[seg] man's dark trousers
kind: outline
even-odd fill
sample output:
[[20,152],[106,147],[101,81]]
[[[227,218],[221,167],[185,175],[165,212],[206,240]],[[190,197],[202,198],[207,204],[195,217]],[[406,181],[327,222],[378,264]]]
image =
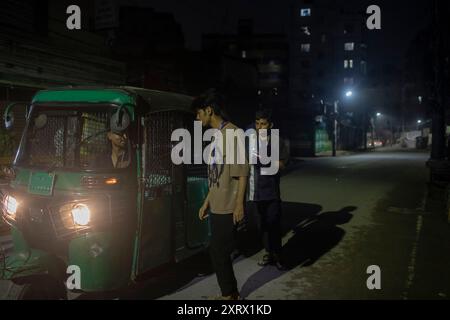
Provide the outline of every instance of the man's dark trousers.
[[263,239],[264,246],[267,253],[272,254],[280,255],[282,250],[281,229],[281,201],[277,199],[273,200],[259,201],[254,201],[254,206],[259,230]]
[[210,213],[211,238],[210,249],[210,253],[212,262],[222,294],[222,296],[228,296],[237,293],[237,283],[233,269],[231,255],[236,245],[236,228],[233,222],[233,214],[218,214]]

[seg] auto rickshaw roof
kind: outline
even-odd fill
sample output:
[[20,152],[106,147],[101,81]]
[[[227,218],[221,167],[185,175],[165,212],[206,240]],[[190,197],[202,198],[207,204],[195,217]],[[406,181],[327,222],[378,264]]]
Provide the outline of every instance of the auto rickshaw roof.
[[43,90],[37,92],[32,101],[33,104],[40,103],[90,103],[103,104],[130,105],[136,105],[138,97],[147,103],[150,112],[174,110],[190,111],[190,109],[193,98],[189,96],[181,94],[169,92],[125,86],[119,87],[65,87]]

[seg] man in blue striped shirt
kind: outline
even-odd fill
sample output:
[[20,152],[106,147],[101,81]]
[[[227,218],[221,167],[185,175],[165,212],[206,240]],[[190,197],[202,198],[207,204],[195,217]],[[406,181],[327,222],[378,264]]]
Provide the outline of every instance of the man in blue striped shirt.
[[[267,175],[261,174],[261,169],[269,166],[261,163],[259,159],[261,140],[265,140],[264,144],[267,148],[268,152],[271,148],[271,130],[273,127],[272,116],[270,110],[261,110],[256,113],[255,120],[255,129],[259,136],[258,143],[255,150],[250,150],[251,153],[256,154],[257,163],[251,164],[247,192],[248,207],[253,209],[256,215],[259,231],[263,239],[263,242],[266,252],[262,260],[257,263],[261,266],[274,265],[280,270],[284,270],[285,268],[282,262],[281,255],[282,246],[281,239],[281,228],[280,224],[281,216],[280,177],[279,171],[274,175]],[[280,171],[285,167],[288,159],[288,152],[284,142],[279,138],[279,157],[278,164]],[[261,129],[267,129],[267,135],[259,134]]]

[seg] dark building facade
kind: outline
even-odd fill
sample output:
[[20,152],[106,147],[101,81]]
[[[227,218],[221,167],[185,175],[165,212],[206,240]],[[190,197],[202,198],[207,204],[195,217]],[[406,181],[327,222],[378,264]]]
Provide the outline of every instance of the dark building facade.
[[127,73],[126,84],[134,86],[169,91],[184,92],[184,87],[180,57],[185,52],[184,45],[184,37],[181,26],[175,19],[173,14],[155,11],[147,2],[143,1],[96,0],[95,31],[106,38],[115,58],[125,63],[127,67]]
[[289,74],[289,47],[286,34],[259,34],[254,32],[252,20],[246,19],[241,19],[238,25],[238,32],[235,34],[208,34],[203,36],[202,41],[202,51],[209,56],[225,56],[245,64],[253,66],[256,71],[256,80],[253,86],[246,86],[246,90],[245,94],[252,98],[246,100],[252,103],[248,105],[241,112],[243,117],[251,119],[252,118],[249,114],[253,115],[256,110],[264,108],[272,109],[278,126],[283,127],[281,115],[288,106]]
[[[112,59],[110,51],[104,38],[92,32],[92,21],[94,10],[91,1],[77,1],[82,11],[81,20],[81,30],[68,30],[66,26],[66,20],[69,16],[66,12],[67,7],[73,3],[69,1],[6,0],[0,2],[0,112],[3,113],[5,107],[12,101],[19,101],[30,102],[32,97],[37,91],[48,87],[72,85],[123,85],[125,78],[125,65]],[[25,107],[16,107],[16,125],[13,133],[9,134],[17,145],[20,138],[20,134],[25,123]],[[2,137],[8,136],[3,132]],[[0,151],[5,151],[3,147]]]
[[[365,25],[366,19],[363,13],[347,4],[343,1],[330,3],[324,0],[301,0],[292,3],[289,39],[290,47],[290,81],[289,104],[292,122],[289,126],[294,130],[289,133],[292,138],[291,147],[294,154],[305,155],[313,155],[330,147],[326,117],[337,103],[339,115],[339,136],[338,143],[342,149],[355,147],[362,142],[351,138],[355,136],[355,131],[359,131],[358,136],[363,137],[361,121],[364,121],[357,108],[357,92],[362,90],[365,85],[365,79],[367,67],[365,32]],[[351,96],[345,96],[348,91],[352,92]]]

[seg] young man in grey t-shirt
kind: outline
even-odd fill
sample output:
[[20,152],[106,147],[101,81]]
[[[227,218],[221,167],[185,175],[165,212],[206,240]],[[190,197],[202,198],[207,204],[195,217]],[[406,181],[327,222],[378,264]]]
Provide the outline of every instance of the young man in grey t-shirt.
[[[208,216],[208,209],[210,213],[211,236],[210,253],[212,262],[222,294],[220,299],[231,300],[239,299],[239,294],[232,264],[231,255],[235,246],[236,225],[244,219],[244,209],[245,193],[249,168],[248,163],[240,164],[236,162],[226,163],[230,156],[226,151],[226,131],[239,129],[227,120],[223,113],[223,99],[214,90],[210,90],[193,102],[193,107],[197,114],[197,120],[202,121],[202,126],[217,129],[222,133],[223,144],[220,164],[212,160],[208,166],[208,173],[209,191],[208,195],[199,211],[199,218],[203,220]],[[238,156],[235,148],[235,160]]]

